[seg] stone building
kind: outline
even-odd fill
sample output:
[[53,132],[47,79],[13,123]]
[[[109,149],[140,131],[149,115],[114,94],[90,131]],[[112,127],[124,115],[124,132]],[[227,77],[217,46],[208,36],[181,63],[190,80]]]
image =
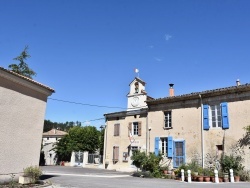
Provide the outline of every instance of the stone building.
[[[164,98],[154,99],[148,96],[145,90],[145,82],[136,77],[130,85],[130,92],[128,95],[128,110],[126,111],[105,114],[106,123],[104,160],[108,169],[125,170],[131,171],[135,169],[130,158],[133,150],[138,149],[147,153],[152,152],[162,155],[164,160],[162,162],[172,168],[176,168],[182,164],[196,160],[202,167],[207,167],[215,164],[215,161],[219,159],[222,153],[229,154],[239,154],[243,156],[245,160],[243,165],[250,170],[249,148],[239,148],[238,142],[243,136],[245,132],[244,127],[250,125],[250,84],[241,85],[239,82],[234,86],[174,96],[174,84],[170,84],[169,92],[169,96]],[[136,92],[135,82],[139,82],[139,88],[138,93]]]

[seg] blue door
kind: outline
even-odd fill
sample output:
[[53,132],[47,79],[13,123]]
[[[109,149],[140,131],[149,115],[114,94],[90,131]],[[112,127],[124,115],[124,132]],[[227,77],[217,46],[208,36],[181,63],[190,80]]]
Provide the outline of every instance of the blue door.
[[173,164],[174,162],[173,166],[175,167],[179,167],[180,165],[185,163],[185,141],[183,140],[181,141],[174,141],[173,144],[174,148],[173,157]]

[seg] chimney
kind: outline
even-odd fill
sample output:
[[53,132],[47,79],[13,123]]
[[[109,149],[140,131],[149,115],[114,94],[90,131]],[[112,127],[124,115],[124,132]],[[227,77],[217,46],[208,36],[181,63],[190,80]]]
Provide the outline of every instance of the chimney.
[[172,84],[169,84],[170,88],[169,89],[169,95],[170,97],[174,96],[174,87],[173,89],[174,84],[170,83]]
[[242,85],[240,83],[240,80],[238,78],[236,81],[236,85],[238,86]]

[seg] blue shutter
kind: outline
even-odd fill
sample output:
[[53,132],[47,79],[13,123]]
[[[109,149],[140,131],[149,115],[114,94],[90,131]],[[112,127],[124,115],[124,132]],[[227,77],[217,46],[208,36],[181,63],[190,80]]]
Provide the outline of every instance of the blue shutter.
[[205,130],[209,130],[209,106],[207,105],[203,105],[203,129]]
[[168,139],[168,143],[167,141],[168,145],[168,157],[171,158],[173,157],[173,140],[172,136],[169,136]]
[[154,152],[157,157],[159,154],[159,142],[160,138],[159,137],[155,137],[155,151]]
[[228,113],[228,109],[227,102],[223,102],[225,103],[221,103],[221,107],[222,117],[222,128],[225,129],[229,129],[229,124]]

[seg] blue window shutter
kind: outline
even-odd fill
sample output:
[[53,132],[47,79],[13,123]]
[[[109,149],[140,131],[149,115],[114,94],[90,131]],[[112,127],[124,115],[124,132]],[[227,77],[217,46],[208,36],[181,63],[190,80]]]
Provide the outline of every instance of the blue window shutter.
[[229,129],[229,125],[228,112],[228,107],[227,102],[223,102],[225,103],[221,103],[221,107],[222,117],[222,128],[225,129]]
[[157,157],[159,154],[159,142],[160,138],[159,137],[155,137],[155,151],[154,152]]
[[183,161],[184,165],[186,162],[186,152],[185,143],[185,139],[183,142],[183,156],[184,156]]
[[209,130],[209,106],[207,105],[203,105],[203,129],[205,130]]
[[171,158],[173,157],[173,140],[172,136],[169,136],[168,139],[168,157]]

